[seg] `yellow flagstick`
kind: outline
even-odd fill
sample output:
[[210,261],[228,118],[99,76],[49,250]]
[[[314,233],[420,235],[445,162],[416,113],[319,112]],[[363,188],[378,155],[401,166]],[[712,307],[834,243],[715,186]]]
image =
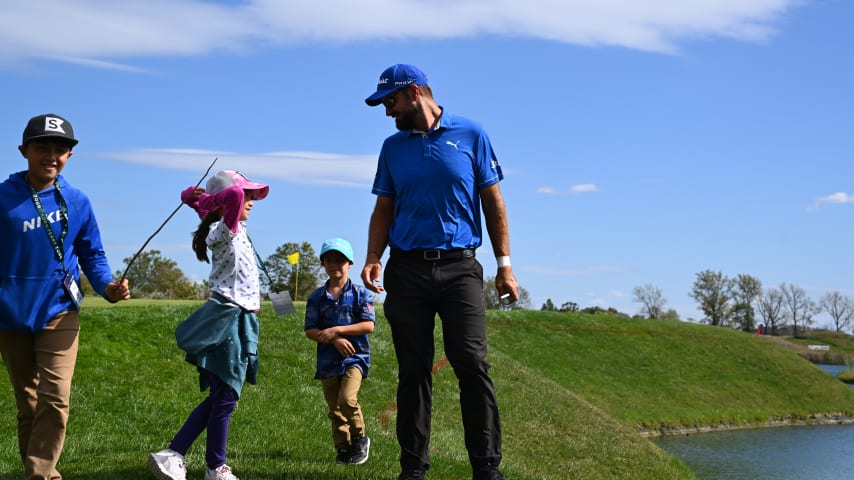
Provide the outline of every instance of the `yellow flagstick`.
[[299,257],[300,255],[298,251],[294,253],[287,256],[288,262],[292,265],[297,265],[297,271],[295,283],[294,300],[296,302],[298,295],[298,290],[299,268]]

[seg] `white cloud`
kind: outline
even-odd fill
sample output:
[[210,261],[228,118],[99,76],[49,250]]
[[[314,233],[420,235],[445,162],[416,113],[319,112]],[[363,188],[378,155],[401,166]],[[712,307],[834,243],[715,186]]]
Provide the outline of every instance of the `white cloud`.
[[575,185],[570,188],[571,193],[576,194],[595,192],[598,190],[596,184],[578,184],[580,185]]
[[219,165],[227,164],[231,168],[239,170],[250,176],[261,176],[295,184],[322,185],[330,185],[361,188],[370,188],[376,168],[376,155],[352,156],[313,152],[276,152],[255,154],[184,149],[144,149],[121,152],[94,153],[91,155],[125,162],[146,165],[164,169],[204,173],[215,157]]
[[[589,193],[598,191],[597,185],[593,184],[579,184],[571,186],[568,192],[570,194],[576,195],[585,193]],[[558,195],[562,193],[558,190],[549,186],[545,186],[537,189],[537,193],[552,195]]]
[[775,31],[775,24],[783,14],[806,0],[597,0],[529,0],[436,0],[428,5],[422,0],[401,0],[390,2],[377,0],[309,2],[293,0],[252,0],[230,3],[196,0],[41,0],[37,2],[3,2],[4,27],[0,31],[0,63],[44,58],[57,59],[114,67],[117,60],[143,56],[183,56],[220,51],[244,51],[276,45],[295,45],[308,42],[345,42],[386,39],[443,39],[490,35],[535,38],[588,46],[614,46],[657,52],[676,52],[680,41],[701,37],[719,37],[761,42]]
[[626,270],[620,267],[602,266],[591,266],[580,269],[558,269],[533,265],[523,267],[526,272],[545,275],[564,276],[584,276],[608,274],[624,272]]
[[807,209],[810,211],[815,211],[819,209],[822,204],[833,204],[850,203],[854,203],[854,195],[841,192],[837,192],[826,196],[816,199],[813,205]]
[[124,71],[134,73],[145,73],[144,69],[132,66],[114,62],[109,62],[85,58],[80,58],[67,56],[59,58],[61,57],[54,58],[54,60],[61,61],[66,63],[97,68],[105,70],[111,70]]

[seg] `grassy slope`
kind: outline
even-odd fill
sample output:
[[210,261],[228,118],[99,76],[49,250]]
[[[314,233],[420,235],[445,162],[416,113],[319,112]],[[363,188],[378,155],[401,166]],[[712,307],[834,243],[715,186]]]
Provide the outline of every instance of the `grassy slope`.
[[[694,478],[687,468],[637,433],[638,427],[661,424],[762,421],[771,416],[806,415],[813,412],[854,411],[854,393],[798,356],[768,341],[736,332],[693,325],[538,312],[492,312],[490,326],[490,359],[499,396],[505,433],[505,473],[514,480],[555,479]],[[147,452],[164,447],[194,405],[202,399],[195,374],[174,344],[174,327],[199,303],[133,301],[113,307],[87,299],[66,449],[60,466],[66,479],[150,478],[144,466]],[[397,472],[397,446],[393,438],[395,363],[387,325],[381,318],[372,339],[374,367],[360,395],[373,443],[370,462],[356,469],[332,466],[333,453],[319,385],[313,379],[314,345],[302,335],[301,316],[275,317],[269,309],[262,313],[260,386],[247,386],[232,423],[228,459],[242,479],[394,479]],[[463,446],[455,377],[448,366],[436,375],[431,480],[467,478],[469,474]],[[18,478],[20,470],[14,437],[14,404],[6,376],[0,375],[0,436],[0,479]],[[191,478],[202,476],[203,437],[189,454]]]
[[816,413],[854,412],[854,392],[773,339],[710,326],[672,322],[622,319],[576,314],[538,312],[517,318],[498,314],[490,345],[498,349],[514,348],[530,367],[541,372],[626,425],[641,429],[670,428],[684,426],[725,424],[730,425],[756,424],[779,419],[804,419]]

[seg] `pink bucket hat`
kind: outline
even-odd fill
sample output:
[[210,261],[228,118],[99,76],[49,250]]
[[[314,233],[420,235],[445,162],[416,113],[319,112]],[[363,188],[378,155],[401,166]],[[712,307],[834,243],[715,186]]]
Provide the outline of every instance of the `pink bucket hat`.
[[228,170],[223,170],[211,177],[206,184],[205,192],[212,195],[220,192],[231,186],[239,185],[242,189],[253,191],[253,200],[263,200],[269,194],[269,186],[265,184],[257,183],[251,181],[244,175],[238,171]]

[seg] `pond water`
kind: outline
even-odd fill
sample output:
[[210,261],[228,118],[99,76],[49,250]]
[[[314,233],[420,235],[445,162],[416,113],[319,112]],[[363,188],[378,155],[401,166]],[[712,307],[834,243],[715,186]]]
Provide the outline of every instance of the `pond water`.
[[[660,447],[683,460],[701,480],[794,480],[807,479],[838,480],[854,478],[854,425],[780,427],[714,432],[696,434],[658,437],[651,440]],[[817,365],[834,377],[849,367],[834,365]]]
[[821,364],[817,364],[817,366],[832,376],[836,376],[841,372],[851,369],[846,365],[839,365]]
[[794,480],[807,479],[838,480],[854,478],[854,425],[833,425],[829,426],[783,427],[728,431],[676,436],[668,436],[652,439],[657,445],[684,461],[701,480]]

